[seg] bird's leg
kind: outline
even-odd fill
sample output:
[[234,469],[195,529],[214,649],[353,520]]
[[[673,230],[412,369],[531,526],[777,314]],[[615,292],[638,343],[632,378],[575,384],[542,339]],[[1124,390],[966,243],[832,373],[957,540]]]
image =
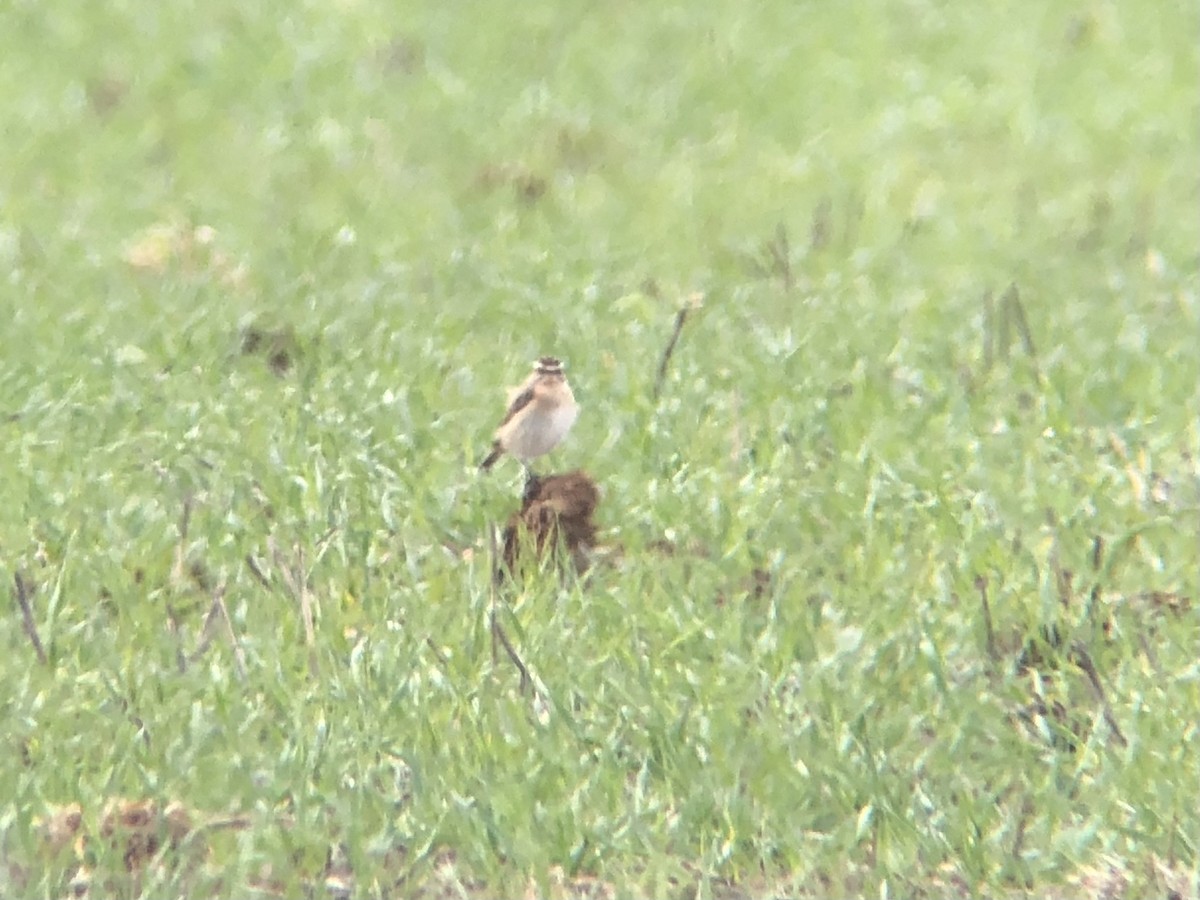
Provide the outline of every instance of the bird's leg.
[[541,478],[532,469],[527,462],[522,461],[526,478],[524,489],[524,497],[528,503],[536,494],[540,485]]

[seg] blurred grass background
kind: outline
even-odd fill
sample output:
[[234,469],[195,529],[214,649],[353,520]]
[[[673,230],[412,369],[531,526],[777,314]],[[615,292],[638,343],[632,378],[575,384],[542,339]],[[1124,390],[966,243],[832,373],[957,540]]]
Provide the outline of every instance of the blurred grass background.
[[[1196,10],[1186,3],[967,6],[932,2],[756,5],[275,3],[153,5],[135,0],[98,7],[12,2],[0,14],[0,315],[6,340],[0,376],[0,574],[23,576],[47,663],[38,663],[15,602],[5,615],[4,891],[56,897],[85,868],[101,894],[300,893],[320,884],[364,896],[707,896],[1061,894],[1196,892],[1197,670],[1198,220]],[[517,474],[474,475],[504,395],[536,354],[563,356],[585,412],[551,465],[586,468],[602,485],[606,556],[584,585],[546,579],[512,595],[506,622],[539,684],[532,701],[488,637],[487,529],[515,503]],[[246,829],[214,829],[197,864],[166,858],[122,882],[120,853],[99,840],[51,853],[41,836],[54,805],[78,802],[93,836],[112,797],[179,800],[199,818],[244,816]],[[676,311],[696,291],[705,299],[686,324],[658,400],[651,387]],[[215,595],[226,603],[237,651],[218,625],[202,640]],[[986,580],[998,646],[989,654],[976,579]],[[312,654],[289,576],[316,607]]]

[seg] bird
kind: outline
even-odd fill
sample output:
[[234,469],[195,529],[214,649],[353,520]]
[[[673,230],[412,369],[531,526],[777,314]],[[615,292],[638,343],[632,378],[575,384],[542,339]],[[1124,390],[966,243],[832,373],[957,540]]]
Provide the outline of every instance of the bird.
[[551,451],[565,438],[576,420],[579,410],[560,360],[551,356],[543,356],[534,363],[534,370],[522,385],[510,391],[508,410],[495,432],[491,451],[479,466],[482,471],[487,471],[506,453],[521,461],[531,482],[537,479],[529,465],[530,461]]

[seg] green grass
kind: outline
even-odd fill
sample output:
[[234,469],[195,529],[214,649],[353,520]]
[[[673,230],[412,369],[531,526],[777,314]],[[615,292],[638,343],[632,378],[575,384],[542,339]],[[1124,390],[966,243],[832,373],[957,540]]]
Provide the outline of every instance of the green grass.
[[[14,598],[3,615],[0,894],[59,897],[83,864],[97,896],[320,896],[334,877],[359,897],[572,896],[761,898],[779,896],[1195,896],[1200,863],[1198,618],[1200,338],[1196,11],[1188,4],[768,4],[386,3],[48,4],[25,1],[0,12],[0,314],[6,346],[0,374],[0,578],[23,577],[46,662],[39,662]],[[520,489],[515,465],[475,474],[509,383],[547,351],[565,358],[584,413],[551,467],[584,467],[602,486],[603,556],[584,581],[543,576],[505,594],[504,628],[535,677],[531,695],[489,633],[488,529],[510,513]],[[205,830],[133,878],[99,834],[105,805],[120,797],[182,803],[198,822],[238,817],[244,828]],[[38,825],[70,802],[81,806],[87,844],[48,852]],[[696,291],[705,303],[686,323],[658,400],[651,393],[676,310]],[[315,611],[311,653],[297,594]],[[990,648],[979,585],[985,583],[995,638]]]

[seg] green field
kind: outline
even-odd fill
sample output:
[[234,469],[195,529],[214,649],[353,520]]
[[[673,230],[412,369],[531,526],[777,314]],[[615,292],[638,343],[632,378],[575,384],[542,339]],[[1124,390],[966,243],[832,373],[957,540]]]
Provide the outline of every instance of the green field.
[[[1192,3],[708,3],[387,4],[368,0],[76,4],[13,0],[0,7],[0,587],[10,598],[0,619],[0,896],[13,897],[716,898],[1197,897],[1200,893],[1200,131],[1200,14]],[[583,414],[544,471],[586,470],[603,490],[593,568],[580,578],[548,566],[492,591],[490,536],[520,501],[519,466],[476,473],[511,384],[544,352],[564,358]],[[531,677],[527,686],[488,625],[492,609]],[[690,308],[657,393],[656,375],[680,308]]]

